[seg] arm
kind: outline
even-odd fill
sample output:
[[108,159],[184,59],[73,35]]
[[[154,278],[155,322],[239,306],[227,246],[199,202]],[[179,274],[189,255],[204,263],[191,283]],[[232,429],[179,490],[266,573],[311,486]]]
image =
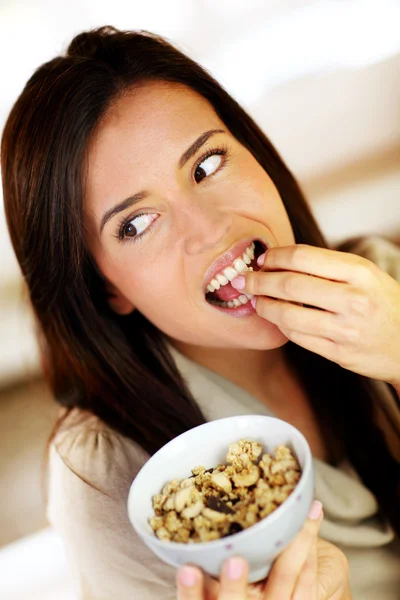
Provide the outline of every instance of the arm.
[[51,448],[50,465],[49,500],[47,510],[49,521],[62,538],[73,569],[77,575],[84,598],[90,600],[127,600],[133,598],[144,600],[176,599],[175,570],[161,562],[141,541],[133,529],[128,519],[126,505],[130,484],[145,460],[135,448],[133,442],[123,439],[114,432],[101,433],[96,429],[75,434],[67,433],[58,445]]

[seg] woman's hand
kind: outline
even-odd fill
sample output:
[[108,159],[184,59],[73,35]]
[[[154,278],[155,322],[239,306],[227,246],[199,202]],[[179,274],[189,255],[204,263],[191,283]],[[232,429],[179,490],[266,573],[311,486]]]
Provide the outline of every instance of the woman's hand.
[[304,245],[293,245],[270,249],[257,260],[262,270],[255,272],[248,272],[232,281],[233,287],[255,295],[253,302],[258,315],[277,325],[287,338],[309,350],[327,358],[354,372],[390,383],[400,390],[400,284],[371,262],[356,255]]
[[351,600],[347,559],[339,549],[318,537],[318,533],[322,517],[321,503],[315,501],[304,527],[276,559],[266,580],[253,585],[247,584],[248,568],[247,562],[238,557],[230,558],[224,565],[220,581],[204,577],[201,571],[195,567],[187,565],[179,569],[177,579],[179,600],[347,600]]

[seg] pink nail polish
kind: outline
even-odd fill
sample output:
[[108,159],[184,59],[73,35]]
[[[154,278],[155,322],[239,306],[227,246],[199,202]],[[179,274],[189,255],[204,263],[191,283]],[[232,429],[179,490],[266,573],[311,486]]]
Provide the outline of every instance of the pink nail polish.
[[193,587],[197,582],[197,573],[195,569],[189,566],[184,566],[179,570],[178,579],[179,577],[179,582],[185,587]]
[[238,290],[244,289],[245,285],[245,277],[243,276],[239,276],[235,278],[231,281],[232,288],[233,287]]
[[226,567],[226,575],[230,580],[234,581],[239,579],[243,576],[244,572],[244,565],[243,560],[239,558],[235,557],[228,559]]
[[265,259],[266,253],[262,253],[257,259],[257,265],[261,267],[264,265],[264,261]]
[[315,500],[312,505],[308,515],[308,518],[312,520],[318,520],[322,512],[322,504],[319,500]]

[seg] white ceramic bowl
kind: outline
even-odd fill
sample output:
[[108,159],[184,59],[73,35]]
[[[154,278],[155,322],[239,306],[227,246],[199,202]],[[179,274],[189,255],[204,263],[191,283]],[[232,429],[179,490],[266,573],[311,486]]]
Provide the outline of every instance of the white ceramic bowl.
[[[301,528],[306,518],[314,497],[314,476],[311,452],[305,437],[293,426],[276,418],[254,415],[246,415],[211,421],[188,431],[169,442],[150,458],[137,475],[130,489],[128,501],[128,512],[131,523],[145,544],[162,560],[175,567],[188,563],[196,564],[211,575],[218,577],[224,562],[229,556],[239,555],[248,560],[250,567],[250,583],[266,577],[274,560]],[[159,540],[152,531],[147,519],[153,516],[152,497],[161,492],[162,487],[172,479],[186,478],[191,475],[191,469],[199,465],[210,468],[226,462],[228,445],[241,439],[250,439],[261,443],[265,452],[273,452],[276,446],[283,444],[288,445],[295,453],[302,468],[302,476],[292,494],[271,514],[256,524],[243,531],[221,539],[202,543],[186,544]]]

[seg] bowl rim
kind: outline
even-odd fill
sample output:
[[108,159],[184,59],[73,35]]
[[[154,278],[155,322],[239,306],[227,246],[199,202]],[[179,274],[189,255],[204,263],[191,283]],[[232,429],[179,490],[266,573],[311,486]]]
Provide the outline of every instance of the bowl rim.
[[[295,501],[295,497],[302,493],[308,479],[313,473],[312,455],[310,447],[305,437],[296,427],[281,419],[264,415],[254,415],[241,415],[212,420],[190,429],[169,441],[147,460],[135,477],[130,487],[127,503],[128,517],[131,524],[140,537],[148,539],[149,543],[163,550],[170,548],[179,551],[193,552],[212,547],[216,549],[238,539],[238,535],[243,540],[264,528],[266,521],[272,523],[281,517]],[[201,428],[217,427],[220,422],[254,418],[258,420],[267,420],[273,425],[270,421],[283,423],[300,441],[304,446],[306,458],[301,477],[295,488],[284,502],[271,513],[253,525],[241,531],[220,539],[189,544],[187,543],[161,540],[154,534],[135,526],[134,522],[139,520],[131,514],[130,507],[137,492],[140,487],[141,479],[146,476],[146,471],[150,461],[159,460],[166,451],[167,447],[176,443],[185,436],[189,437],[192,432]]]

